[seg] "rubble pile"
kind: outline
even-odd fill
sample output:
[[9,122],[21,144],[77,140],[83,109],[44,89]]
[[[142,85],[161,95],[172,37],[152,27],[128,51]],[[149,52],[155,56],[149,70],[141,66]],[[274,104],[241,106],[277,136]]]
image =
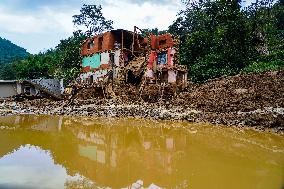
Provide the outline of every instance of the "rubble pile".
[[[209,122],[219,124],[238,126],[250,126],[262,130],[268,128],[272,129],[277,132],[284,132],[284,71],[257,74],[241,75],[213,80],[201,85],[191,85],[191,88],[178,94],[173,94],[165,87],[164,91],[157,87],[149,88],[144,88],[141,94],[138,86],[134,86],[129,84],[119,85],[113,85],[112,90],[115,96],[111,97],[103,97],[95,95],[95,89],[89,88],[80,90],[75,97],[67,100],[55,101],[48,99],[25,100],[21,102],[17,102],[10,100],[0,102],[0,115],[9,115],[22,113],[35,114],[72,115],[97,116],[120,117],[134,117],[164,120],[181,120],[199,122]],[[160,95],[164,92],[164,96]]]
[[278,71],[274,72],[255,74],[239,75],[210,81],[202,85],[193,87],[190,92],[180,94],[179,98],[176,99],[174,103],[177,106],[185,106],[193,109],[197,109],[203,111],[203,119],[215,123],[237,125],[244,125],[264,127],[278,128],[282,130],[284,129],[284,71]]
[[199,86],[195,86],[190,93],[184,93],[180,95],[179,105],[185,103],[191,107],[191,108],[195,108],[203,111],[220,113],[236,111],[246,112],[253,111],[259,109],[263,109],[266,107],[284,107],[284,71],[277,71],[275,72],[270,72],[259,74],[255,74],[239,75],[231,77],[214,80],[208,82],[204,84]]
[[88,86],[90,87],[85,87],[78,90],[77,94],[75,94],[74,98],[82,100],[86,100],[96,98],[104,98],[104,94],[105,95],[102,87],[96,87]]
[[161,97],[161,87],[160,87],[157,85],[148,85],[144,87],[141,91],[141,96],[143,100],[147,102],[151,102],[153,103],[158,102]]
[[113,87],[113,91],[115,95],[115,97],[120,99],[122,102],[129,103],[135,102],[139,101],[139,90],[138,86],[136,86],[129,84],[121,84],[119,85],[114,85]]

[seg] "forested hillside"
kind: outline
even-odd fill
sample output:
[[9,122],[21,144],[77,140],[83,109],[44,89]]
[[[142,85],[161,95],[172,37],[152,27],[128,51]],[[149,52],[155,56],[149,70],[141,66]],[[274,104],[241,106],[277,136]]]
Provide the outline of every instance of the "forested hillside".
[[25,59],[29,54],[25,49],[14,44],[10,41],[6,39],[0,37],[0,79],[5,79],[3,80],[11,79],[15,79],[16,77],[16,73],[15,69],[16,61],[19,61]]
[[10,63],[18,59],[22,59],[26,58],[28,54],[26,50],[25,49],[14,44],[10,41],[2,38],[0,36],[0,64],[6,63]]
[[181,45],[180,46],[180,62],[188,66],[189,70],[189,77],[194,82],[205,82],[209,80],[223,76],[234,75],[241,73],[261,72],[284,69],[284,63],[284,0],[273,0],[271,1],[259,0],[247,7],[242,7],[242,1],[205,0],[203,1],[186,1],[186,9],[180,13],[176,21],[169,27],[169,31],[175,35],[180,36]]

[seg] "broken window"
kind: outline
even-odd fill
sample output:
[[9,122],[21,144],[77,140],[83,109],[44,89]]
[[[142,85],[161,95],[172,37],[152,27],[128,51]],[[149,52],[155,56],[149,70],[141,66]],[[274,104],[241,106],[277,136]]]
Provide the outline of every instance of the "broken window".
[[87,45],[87,49],[89,50],[93,48],[94,46],[94,42],[93,41],[89,41]]
[[158,65],[165,64],[167,64],[167,52],[160,52],[162,53],[158,53]]
[[103,42],[103,37],[99,37],[98,42],[98,49],[99,51],[102,50]]
[[110,61],[109,62],[112,67],[115,65],[115,54],[114,53],[110,53],[109,56],[110,57]]
[[30,95],[31,94],[31,90],[30,86],[26,86],[24,89],[24,93],[27,95]]
[[182,85],[186,77],[185,75],[187,74],[179,71],[177,75],[177,79],[175,80],[177,80],[177,84],[180,85]]
[[115,40],[114,47],[116,49],[120,49],[121,48],[121,44],[116,41]]
[[159,46],[162,46],[167,44],[167,40],[165,38],[164,40],[160,40],[159,42]]
[[160,82],[163,83],[167,83],[168,81],[168,71],[162,71],[160,74]]

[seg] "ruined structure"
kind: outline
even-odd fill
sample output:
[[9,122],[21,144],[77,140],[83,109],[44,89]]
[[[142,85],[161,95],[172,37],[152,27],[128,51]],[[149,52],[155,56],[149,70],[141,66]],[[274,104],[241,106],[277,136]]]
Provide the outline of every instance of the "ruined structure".
[[123,30],[113,30],[102,34],[88,39],[83,42],[82,46],[81,55],[83,56],[82,63],[82,73],[80,76],[80,83],[85,84],[100,84],[105,83],[110,80],[115,81],[121,81],[125,80],[125,67],[136,57],[145,56],[145,48],[141,45],[145,45],[144,38],[129,31]]
[[173,38],[170,34],[166,34],[157,36],[150,34],[147,38],[138,33],[138,28],[134,26],[134,32],[123,30],[122,29],[114,30],[86,39],[82,44],[81,53],[82,57],[82,70],[80,76],[77,81],[81,86],[105,87],[110,86],[114,83],[118,83],[131,84],[139,87],[139,93],[143,93],[144,89],[151,85],[156,86],[160,86],[156,89],[160,90],[160,91],[169,85],[173,87],[174,91],[185,88],[187,84],[187,69],[185,66],[179,65],[177,56],[178,52],[178,41]]
[[51,79],[35,79],[31,80],[0,80],[0,99],[2,98],[17,97],[24,97],[33,99],[34,98],[50,97],[54,99],[63,99],[62,94],[64,90],[63,84],[63,80]]

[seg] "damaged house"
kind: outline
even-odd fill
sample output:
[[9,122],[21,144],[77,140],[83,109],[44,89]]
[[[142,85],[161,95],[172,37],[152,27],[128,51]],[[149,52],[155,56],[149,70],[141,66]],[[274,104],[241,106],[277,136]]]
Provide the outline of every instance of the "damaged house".
[[63,81],[64,80],[50,79],[34,79],[32,80],[0,80],[0,99],[2,98],[17,97],[23,97],[33,99],[35,98],[50,97],[54,99],[62,99],[63,97],[62,95],[64,90]]
[[177,56],[178,52],[177,48],[178,42],[169,34],[160,35],[156,36],[151,34],[147,37],[144,37],[138,33],[138,28],[134,26],[134,32],[120,29],[111,31],[86,39],[82,44],[81,50],[82,60],[82,70],[80,76],[77,80],[78,85],[100,87],[115,83],[129,83],[140,87],[139,91],[143,91],[144,88],[150,85],[165,86],[169,85],[174,86],[175,90],[185,88],[187,84],[187,69],[185,66],[179,65]]

